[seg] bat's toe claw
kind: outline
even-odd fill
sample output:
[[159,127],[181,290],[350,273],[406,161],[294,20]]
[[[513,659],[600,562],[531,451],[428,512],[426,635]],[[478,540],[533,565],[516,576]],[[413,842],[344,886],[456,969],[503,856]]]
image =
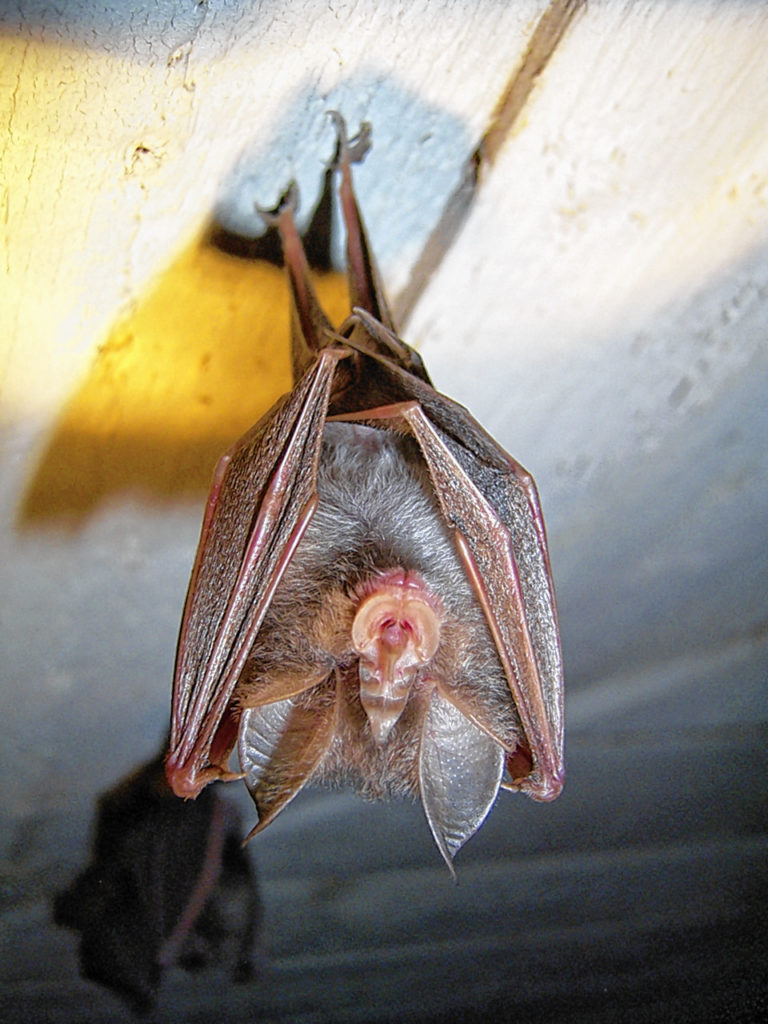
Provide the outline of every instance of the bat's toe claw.
[[371,146],[371,139],[372,131],[370,122],[362,122],[358,133],[350,139],[347,134],[347,129],[345,119],[338,111],[330,110],[327,115],[332,119],[337,135],[337,148],[331,165],[339,168],[344,162],[353,163],[361,163]]
[[293,180],[280,198],[276,206],[272,209],[263,208],[258,204],[254,204],[255,210],[267,225],[269,227],[278,227],[281,215],[287,213],[293,214],[297,211],[299,204],[299,195],[298,186]]

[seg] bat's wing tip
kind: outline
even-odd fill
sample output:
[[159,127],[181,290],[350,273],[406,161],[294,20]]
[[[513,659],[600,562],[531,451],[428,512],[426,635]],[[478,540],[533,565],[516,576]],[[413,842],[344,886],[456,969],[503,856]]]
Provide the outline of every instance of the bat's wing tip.
[[195,799],[200,793],[207,783],[205,780],[201,781],[198,776],[192,777],[188,774],[166,768],[166,779],[171,789],[175,796],[184,799]]
[[527,788],[528,794],[534,799],[540,802],[550,802],[555,800],[561,793],[564,785],[565,777],[564,767],[560,766],[545,777],[544,778],[536,779],[534,784]]

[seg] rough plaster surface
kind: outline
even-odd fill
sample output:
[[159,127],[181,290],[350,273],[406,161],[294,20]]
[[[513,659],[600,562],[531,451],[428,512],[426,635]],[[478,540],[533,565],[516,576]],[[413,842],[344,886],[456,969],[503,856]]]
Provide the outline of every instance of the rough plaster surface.
[[[47,5],[23,3],[5,10],[4,73],[7,126],[1,157],[6,182],[7,275],[15,301],[11,310],[3,381],[6,398],[21,415],[37,412],[50,416],[84,368],[96,342],[120,309],[130,305],[149,279],[216,212],[225,223],[251,234],[261,230],[252,203],[270,204],[293,177],[309,204],[334,143],[326,110],[342,109],[351,125],[363,117],[375,122],[378,156],[375,172],[363,167],[358,183],[369,221],[379,237],[380,258],[395,291],[457,177],[514,64],[541,3],[446,5],[439,13],[421,5],[380,5],[367,1],[335,7],[308,1],[280,13],[273,3],[119,3],[99,12],[90,4],[71,4],[59,15]],[[497,31],[506,36],[505,52],[490,55],[486,40]],[[34,370],[40,359],[53,360],[44,381]],[[363,46],[363,38],[376,38],[376,47]],[[47,303],[35,301],[43,289]]]
[[[471,215],[416,308],[405,334],[420,347],[438,386],[465,404],[538,479],[551,538],[570,686],[569,783],[552,808],[503,800],[462,857],[458,895],[445,882],[416,809],[400,806],[373,809],[340,794],[307,794],[259,842],[273,974],[256,998],[175,976],[161,1014],[170,1020],[183,1000],[222,1021],[259,1010],[275,1020],[357,1020],[374,1007],[449,1013],[450,1007],[513,1006],[512,985],[523,1020],[547,1019],[547,1006],[592,1006],[607,1021],[622,1001],[666,1014],[675,992],[689,993],[674,1019],[701,1020],[698,988],[739,1020],[752,980],[706,958],[714,943],[752,964],[750,899],[764,888],[765,831],[756,779],[764,778],[768,331],[767,13],[759,3],[626,3],[602,0],[576,18],[490,173],[483,177]],[[44,1018],[120,1019],[114,1004],[74,978],[73,942],[47,925],[46,899],[84,858],[90,798],[156,749],[165,727],[175,634],[203,505],[115,495],[76,529],[18,529],[17,507],[64,402],[82,378],[108,330],[211,216],[249,233],[253,198],[269,203],[292,176],[309,202],[332,143],[326,108],[374,121],[375,151],[358,173],[361,201],[391,294],[398,292],[519,59],[542,3],[345,4],[212,2],[50,6],[27,2],[2,7],[3,207],[2,400],[2,685],[5,727],[0,745],[11,944],[7,992]],[[640,964],[652,971],[654,991],[633,980]],[[445,936],[445,921],[454,921],[464,944]],[[45,984],[29,965],[51,964]],[[524,936],[507,922],[524,918]]]

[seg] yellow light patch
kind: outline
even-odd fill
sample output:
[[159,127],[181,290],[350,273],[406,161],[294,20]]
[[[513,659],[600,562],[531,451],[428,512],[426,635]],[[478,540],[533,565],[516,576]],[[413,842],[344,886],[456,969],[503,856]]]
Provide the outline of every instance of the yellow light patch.
[[[101,502],[120,493],[134,492],[162,501],[200,495],[208,489],[216,459],[290,387],[288,288],[282,271],[271,264],[227,255],[205,241],[196,241],[152,285],[130,315],[118,322],[99,348],[87,376],[64,407],[28,489],[20,515],[22,526],[45,521],[58,525],[75,525]],[[349,309],[345,276],[331,272],[315,280],[319,298],[332,321],[339,323]]]

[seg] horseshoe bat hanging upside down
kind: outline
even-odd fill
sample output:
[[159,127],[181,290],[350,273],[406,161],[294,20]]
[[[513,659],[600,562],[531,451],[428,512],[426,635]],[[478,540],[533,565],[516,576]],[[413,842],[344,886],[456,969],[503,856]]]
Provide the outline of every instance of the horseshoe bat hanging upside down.
[[[215,472],[185,606],[178,647],[167,777],[177,795],[194,798],[212,780],[244,777],[260,817],[252,834],[263,829],[308,782],[351,785],[365,797],[420,796],[435,841],[449,866],[456,852],[481,826],[502,786],[544,801],[556,798],[563,784],[562,668],[556,613],[544,526],[533,479],[486,434],[464,408],[434,390],[419,355],[396,336],[353,191],[351,167],[369,148],[370,126],[348,141],[342,117],[332,114],[338,137],[335,164],[346,231],[351,314],[335,329],[317,302],[294,218],[295,195],[291,190],[275,212],[263,216],[279,230],[290,286],[294,388],[222,457]],[[236,741],[243,775],[226,767]]]

